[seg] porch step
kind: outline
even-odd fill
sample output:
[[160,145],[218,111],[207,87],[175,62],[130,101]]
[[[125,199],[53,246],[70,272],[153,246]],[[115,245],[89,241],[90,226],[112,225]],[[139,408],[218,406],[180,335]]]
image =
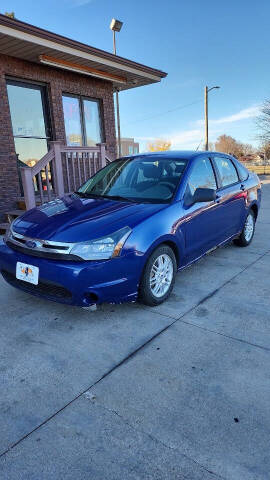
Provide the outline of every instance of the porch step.
[[6,230],[8,229],[10,224],[8,223],[0,223],[0,235],[5,234]]

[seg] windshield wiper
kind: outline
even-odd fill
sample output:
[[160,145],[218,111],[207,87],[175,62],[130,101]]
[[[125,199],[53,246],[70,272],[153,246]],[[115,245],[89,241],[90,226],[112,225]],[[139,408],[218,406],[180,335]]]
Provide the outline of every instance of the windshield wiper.
[[75,195],[76,194],[84,198],[103,198],[103,195],[101,195],[90,193],[85,192],[75,191]]
[[105,195],[103,197],[108,199],[124,201],[128,202],[137,203],[139,203],[135,200],[130,198],[117,195]]
[[105,195],[90,193],[77,191],[74,193],[84,198],[103,198],[107,199],[124,201],[128,202],[137,203],[136,200],[130,199],[130,198],[117,195]]

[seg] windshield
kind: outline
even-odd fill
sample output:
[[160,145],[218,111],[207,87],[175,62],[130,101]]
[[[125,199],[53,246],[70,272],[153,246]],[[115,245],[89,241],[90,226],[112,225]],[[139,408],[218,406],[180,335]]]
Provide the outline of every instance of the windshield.
[[79,189],[78,193],[84,196],[102,197],[130,201],[143,202],[166,203],[171,200],[179,183],[180,178],[185,168],[187,161],[182,159],[158,158],[149,158],[141,157],[120,159],[113,162],[98,172],[91,178]]

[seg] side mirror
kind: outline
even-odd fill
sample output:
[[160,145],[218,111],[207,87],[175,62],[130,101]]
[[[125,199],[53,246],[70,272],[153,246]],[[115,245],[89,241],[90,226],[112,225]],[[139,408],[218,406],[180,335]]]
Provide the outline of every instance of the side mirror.
[[216,200],[216,192],[214,189],[204,188],[197,188],[194,193],[193,197],[193,201],[194,203],[198,203],[214,201]]

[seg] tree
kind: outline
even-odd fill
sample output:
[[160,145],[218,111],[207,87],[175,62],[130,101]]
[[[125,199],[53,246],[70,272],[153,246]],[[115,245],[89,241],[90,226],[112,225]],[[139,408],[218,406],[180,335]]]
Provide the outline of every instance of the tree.
[[232,154],[236,156],[239,156],[240,152],[240,150],[238,142],[232,137],[224,134],[224,135],[219,136],[215,144],[215,149],[222,152]]
[[259,137],[263,145],[270,143],[270,100],[266,100],[263,104],[261,108],[259,116],[257,118],[257,126],[260,132]]
[[15,19],[15,13],[13,12],[5,12],[5,16],[9,17],[10,18]]
[[263,155],[265,160],[270,160],[270,143],[266,143],[268,142],[265,143],[261,145],[259,150]]
[[167,140],[162,139],[158,139],[156,140],[147,144],[147,148],[148,150],[153,152],[160,151],[164,151],[169,150],[171,146],[171,142]]
[[226,153],[234,155],[236,157],[246,156],[247,155],[254,154],[254,148],[249,144],[242,143],[238,141],[232,137],[224,134],[224,135],[219,136],[215,144],[215,147],[216,151],[220,151]]
[[242,151],[242,155],[244,156],[252,154],[256,153],[255,152],[255,151],[254,147],[250,144],[240,143]]

